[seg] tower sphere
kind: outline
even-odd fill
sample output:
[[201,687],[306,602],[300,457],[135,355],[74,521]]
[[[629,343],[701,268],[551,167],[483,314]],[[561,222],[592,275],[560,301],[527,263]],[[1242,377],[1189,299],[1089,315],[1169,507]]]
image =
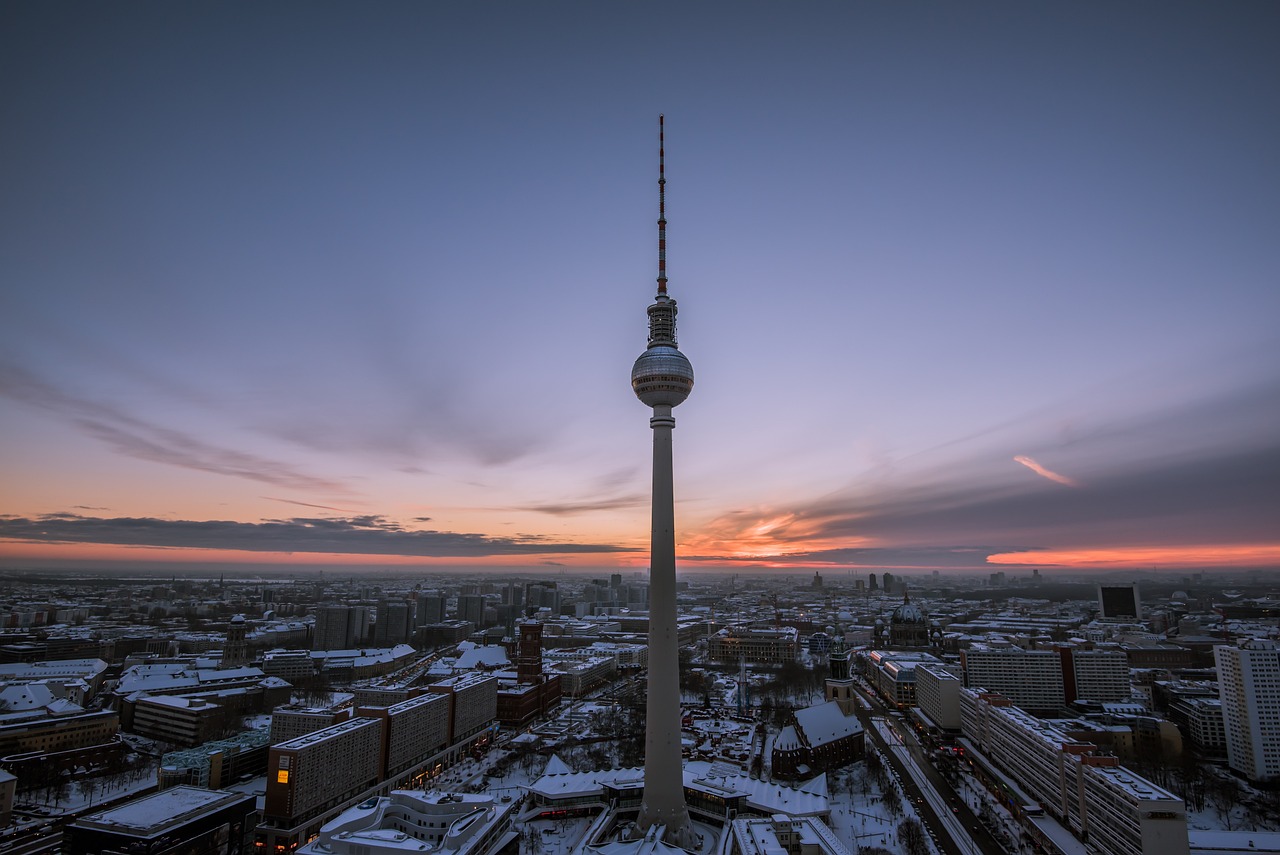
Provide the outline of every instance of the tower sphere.
[[675,407],[687,399],[694,385],[694,373],[690,362],[677,347],[664,344],[656,344],[649,347],[635,362],[631,374],[632,387],[640,401],[650,407],[664,406]]

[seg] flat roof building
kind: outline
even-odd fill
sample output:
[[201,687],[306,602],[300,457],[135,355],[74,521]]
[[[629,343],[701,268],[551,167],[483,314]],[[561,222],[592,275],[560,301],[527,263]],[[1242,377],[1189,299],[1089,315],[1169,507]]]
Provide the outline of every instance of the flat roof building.
[[255,799],[252,795],[184,786],[179,786],[86,816],[65,827],[62,851],[68,855],[88,855],[111,851],[149,854],[174,851],[196,851],[210,855],[231,855],[245,850],[245,835],[252,831],[255,813]]

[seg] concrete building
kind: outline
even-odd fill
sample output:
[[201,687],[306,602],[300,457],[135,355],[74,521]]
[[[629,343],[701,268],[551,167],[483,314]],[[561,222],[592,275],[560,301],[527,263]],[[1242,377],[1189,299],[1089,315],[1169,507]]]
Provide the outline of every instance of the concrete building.
[[1186,855],[1189,851],[1186,810],[1182,800],[1120,765],[1116,757],[1099,755],[1094,744],[1073,739],[1053,724],[1036,719],[999,694],[972,687],[960,691],[962,734],[1039,804],[1086,844],[1087,851],[1101,855]]
[[289,741],[343,722],[352,717],[351,707],[337,709],[329,708],[314,708],[291,705],[275,708],[271,714],[270,741],[272,745]]
[[791,817],[783,812],[767,817],[754,817],[731,820],[728,855],[813,855],[852,855],[853,850],[839,840],[826,824],[814,817]]
[[872,650],[865,655],[865,667],[868,680],[884,698],[899,707],[910,707],[916,703],[915,668],[921,664],[942,664],[936,656],[922,651],[906,651]]
[[316,662],[307,650],[274,650],[264,654],[262,662],[262,670],[264,674],[292,682],[303,681],[315,676],[317,671]]
[[1139,586],[1137,582],[1123,585],[1107,584],[1099,584],[1097,588],[1100,617],[1105,620],[1126,620],[1136,622],[1142,620],[1142,610]]
[[293,829],[293,833],[284,838],[287,846],[299,842],[298,835],[307,822],[319,816],[324,810],[365,791],[381,780],[382,722],[377,719],[359,717],[271,747],[269,752],[264,821],[278,828]]
[[6,826],[12,821],[12,813],[17,781],[16,776],[0,768],[0,829]]
[[83,817],[65,827],[62,851],[68,855],[96,855],[103,852],[198,852],[206,855],[231,855],[245,851],[245,836],[253,830],[255,812],[254,797],[246,794],[179,786]]
[[368,637],[369,623],[368,609],[362,606],[336,605],[325,605],[317,610],[312,646],[312,650],[340,650],[353,648],[363,643]]
[[81,712],[62,715],[32,715],[24,717],[8,717],[0,727],[0,759],[14,755],[37,752],[43,754],[84,748],[108,742],[118,733],[120,720],[115,711]]
[[389,648],[399,644],[406,644],[411,640],[414,629],[412,604],[407,601],[383,600],[378,604],[376,619],[373,629],[373,646]]
[[710,637],[708,647],[708,655],[711,659],[728,663],[736,663],[744,660],[749,663],[774,664],[795,661],[800,650],[799,633],[795,627],[765,628],[748,628],[726,627]]
[[449,695],[449,742],[454,743],[472,736],[491,726],[496,717],[498,680],[495,676],[479,673],[471,673],[446,679],[425,687],[428,693]]
[[450,697],[439,694],[427,694],[387,706],[362,706],[358,711],[359,715],[382,720],[382,778],[393,777],[419,763],[426,757],[444,749],[449,742]]
[[1228,762],[1231,768],[1253,781],[1267,782],[1280,778],[1280,644],[1270,640],[1247,640],[1236,646],[1218,646],[1214,648]]
[[478,629],[486,626],[485,615],[485,597],[477,594],[463,595],[457,598],[456,619],[468,622]]
[[447,615],[447,606],[448,598],[439,592],[425,592],[417,595],[416,602],[416,623],[418,627],[445,622]]
[[950,669],[940,664],[923,663],[914,668],[916,705],[925,718],[928,725],[943,731],[959,731],[961,726],[959,694],[964,681]]
[[221,736],[223,731],[233,724],[238,724],[238,717],[223,705],[202,697],[166,696],[146,696],[137,700],[133,710],[132,731],[140,735],[170,744],[192,747]]
[[1001,646],[974,644],[960,652],[966,685],[999,692],[1020,707],[1040,714],[1055,714],[1066,705],[1078,700],[1107,702],[1128,700],[1132,695],[1127,658],[1124,652],[1116,647],[1089,649],[1073,645],[1058,645],[1049,649],[1028,650],[1013,645]]
[[322,827],[317,838],[298,849],[299,855],[398,855],[405,852],[429,851],[438,855],[492,855],[513,845],[517,837],[512,828],[512,819],[519,803],[514,801],[500,802],[486,795],[398,790],[393,790],[389,794],[348,809]]

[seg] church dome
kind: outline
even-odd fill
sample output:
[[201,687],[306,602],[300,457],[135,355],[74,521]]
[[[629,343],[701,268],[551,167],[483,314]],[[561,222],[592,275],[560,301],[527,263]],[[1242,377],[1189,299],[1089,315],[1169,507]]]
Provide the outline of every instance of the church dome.
[[927,616],[923,609],[918,605],[907,600],[892,611],[891,622],[894,624],[924,624],[927,620]]

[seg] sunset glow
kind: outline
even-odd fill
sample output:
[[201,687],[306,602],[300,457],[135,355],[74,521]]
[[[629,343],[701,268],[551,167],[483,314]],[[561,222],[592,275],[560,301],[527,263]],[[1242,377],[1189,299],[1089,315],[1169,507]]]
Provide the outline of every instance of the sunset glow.
[[1058,550],[1041,550],[1032,552],[995,554],[988,557],[989,563],[1004,565],[1074,567],[1087,568],[1119,568],[1246,567],[1253,567],[1280,564],[1280,544],[1233,545],[1137,546],[1090,549]]
[[0,569],[204,566],[647,568],[654,431],[630,384],[659,274],[658,113],[665,114],[663,274],[679,303],[678,346],[697,370],[696,392],[678,408],[672,437],[677,555],[683,568],[918,568],[971,573],[991,565],[1280,567],[1274,543],[1280,512],[1280,288],[1280,175],[1270,142],[1280,137],[1274,9],[1265,4],[1047,4],[1007,11],[928,2],[929,15],[891,3],[748,4],[726,19],[716,4],[680,4],[677,26],[641,4],[509,5],[497,16],[482,4],[390,4],[371,13],[348,4],[226,6],[26,4],[8,7],[0,45],[8,75],[0,187]]

